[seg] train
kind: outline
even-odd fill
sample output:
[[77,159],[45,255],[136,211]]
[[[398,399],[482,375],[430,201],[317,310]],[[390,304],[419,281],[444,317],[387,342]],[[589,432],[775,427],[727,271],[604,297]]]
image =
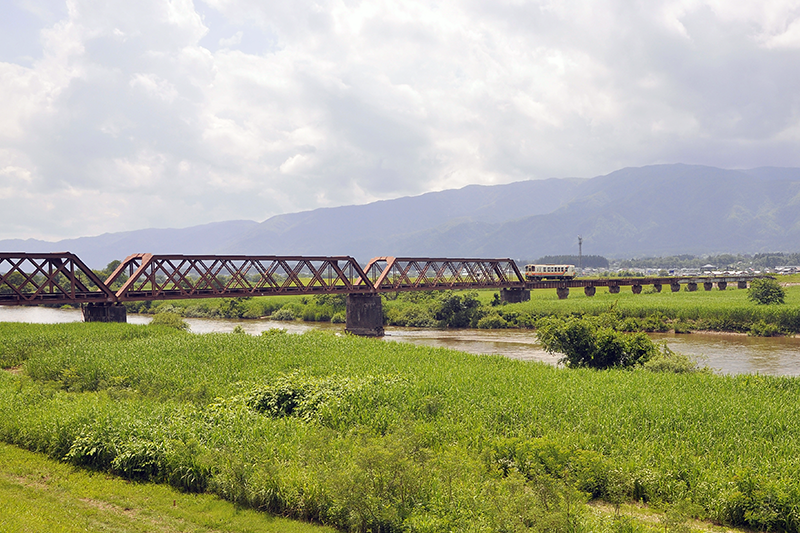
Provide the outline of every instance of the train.
[[575,278],[576,274],[574,265],[541,264],[526,264],[524,275],[527,281],[531,281],[551,279],[571,279]]

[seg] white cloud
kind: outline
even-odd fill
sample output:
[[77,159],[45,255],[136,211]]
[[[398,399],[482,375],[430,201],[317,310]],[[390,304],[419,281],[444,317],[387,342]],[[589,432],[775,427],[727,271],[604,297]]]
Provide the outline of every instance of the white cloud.
[[732,167],[767,165],[800,166],[800,154],[791,147],[800,127],[797,63],[800,45],[800,5],[792,1],[661,0],[645,3],[623,0],[394,2],[203,0],[144,1],[68,0],[65,9],[48,9],[37,14],[42,55],[30,63],[0,63],[0,169],[15,169],[0,175],[0,237],[65,237],[156,226],[184,226],[234,218],[262,219],[281,212],[366,201],[478,183],[499,183],[530,178],[597,175],[625,166],[678,161]]

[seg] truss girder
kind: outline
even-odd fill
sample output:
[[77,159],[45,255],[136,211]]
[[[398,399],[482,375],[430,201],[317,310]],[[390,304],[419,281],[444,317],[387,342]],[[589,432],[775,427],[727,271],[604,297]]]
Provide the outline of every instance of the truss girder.
[[524,288],[525,281],[515,262],[510,259],[478,259],[383,257],[371,259],[364,270],[367,277],[378,292],[421,290],[474,289],[489,288]]
[[58,253],[12,253],[0,253],[0,304],[9,305],[70,304],[89,302],[114,302],[116,298],[113,292],[76,256],[68,252]]
[[[134,264],[136,268],[116,293],[117,299],[121,301],[167,299],[183,299],[217,297],[239,297],[293,294],[346,294],[356,292],[372,292],[374,288],[355,259],[348,256],[325,257],[289,256],[206,256],[141,254],[137,256],[131,256],[118,268],[120,272]],[[113,273],[109,281],[117,280]]]

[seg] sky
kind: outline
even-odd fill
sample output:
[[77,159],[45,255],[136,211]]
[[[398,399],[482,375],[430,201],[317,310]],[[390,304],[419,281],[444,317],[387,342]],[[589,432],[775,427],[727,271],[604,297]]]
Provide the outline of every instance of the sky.
[[421,194],[428,191],[556,177],[593,177],[626,167],[675,162],[733,168],[768,166],[800,167],[800,0],[561,0],[425,1],[113,0],[5,0],[0,7],[0,238],[58,239],[153,227],[184,227],[226,220],[264,220],[276,214]]

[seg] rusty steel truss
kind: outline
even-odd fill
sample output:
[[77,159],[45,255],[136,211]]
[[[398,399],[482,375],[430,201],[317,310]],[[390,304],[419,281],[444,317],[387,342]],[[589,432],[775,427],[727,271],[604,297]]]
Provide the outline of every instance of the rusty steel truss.
[[379,257],[371,260],[364,270],[376,292],[400,291],[496,288],[525,288],[524,278],[514,261],[510,259],[473,259],[386,257]]
[[635,293],[641,292],[643,285],[651,285],[658,291],[665,285],[676,291],[684,283],[693,291],[699,283],[708,291],[714,283],[722,290],[731,282],[745,283],[755,276],[571,279],[527,282],[512,259],[473,259],[389,257],[374,258],[363,268],[350,256],[325,257],[317,256],[173,255],[135,254],[127,257],[104,282],[72,253],[0,253],[0,305],[75,304],[91,303],[110,304],[128,301],[281,295],[348,294],[371,294],[406,291],[470,289],[534,289],[555,288],[565,295],[570,287],[582,287],[593,295],[595,287],[609,287],[610,292],[618,292],[621,286],[631,286]]
[[109,287],[123,281],[116,293],[118,301],[204,298],[213,297],[240,297],[297,294],[331,294],[370,291],[371,285],[359,286],[366,277],[355,259],[348,256],[329,257],[214,255],[207,256],[138,254],[127,257],[105,282]]
[[65,304],[88,303],[92,302],[109,303],[117,301],[113,291],[106,286],[103,281],[75,255],[68,252],[62,253],[0,253],[0,304],[9,305]]

